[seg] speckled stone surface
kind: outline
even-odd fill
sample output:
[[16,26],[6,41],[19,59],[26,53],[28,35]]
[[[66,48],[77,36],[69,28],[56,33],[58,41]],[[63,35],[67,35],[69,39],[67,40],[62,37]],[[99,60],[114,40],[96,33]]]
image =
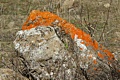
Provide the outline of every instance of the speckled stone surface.
[[33,60],[37,61],[42,60],[46,60],[50,58],[55,57],[54,55],[56,55],[60,54],[60,51],[64,49],[64,45],[58,37],[55,32],[53,27],[44,27],[38,26],[38,27],[30,29],[31,30],[26,30],[22,31],[22,30],[17,32],[15,42],[14,40],[15,49],[22,54],[23,54],[24,57],[28,60]]
[[[74,39],[71,39],[70,35],[65,34],[64,30],[63,33],[59,27],[58,31],[57,28],[52,26],[37,26],[37,27],[29,29],[30,30],[22,30],[17,32],[16,34],[16,38],[14,41],[15,49],[24,57],[24,61],[27,65],[27,68],[25,64],[25,67],[27,71],[25,74],[28,73],[34,77],[34,78],[39,80],[42,79],[44,80],[49,79],[63,80],[64,79],[60,77],[65,77],[65,79],[70,80],[68,79],[72,80],[74,79],[77,73],[76,70],[79,70],[79,76],[81,80],[85,80],[85,75],[83,74],[85,70],[87,75],[92,76],[96,74],[96,73],[99,75],[93,78],[91,77],[90,76],[91,80],[96,80],[100,77],[99,76],[108,75],[108,76],[111,75],[107,73],[110,73],[111,69],[108,64],[108,61],[106,60],[100,60],[97,56],[96,52],[91,46],[87,46],[84,44],[84,40],[78,38],[78,36],[76,33]],[[106,79],[106,77],[101,77],[101,79]],[[22,69],[19,70],[23,71]],[[69,44],[70,43],[72,44]],[[72,48],[69,48],[70,47]]]

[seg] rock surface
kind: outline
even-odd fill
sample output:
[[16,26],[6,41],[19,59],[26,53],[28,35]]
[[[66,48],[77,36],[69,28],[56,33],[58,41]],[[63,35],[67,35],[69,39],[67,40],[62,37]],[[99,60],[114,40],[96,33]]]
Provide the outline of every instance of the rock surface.
[[[22,31],[22,30],[17,32],[16,36],[17,36],[14,42],[15,46],[15,49],[18,50],[19,53],[22,53],[26,60],[34,60],[36,61],[47,60],[54,57],[55,59],[55,55],[59,55],[59,54],[63,55],[64,53],[62,52],[65,52],[64,47],[64,45],[58,37],[56,33],[55,32],[54,28],[49,26],[47,27],[38,26],[38,27],[30,29],[31,30],[26,30]],[[60,56],[59,57],[60,59]]]
[[[81,43],[84,41],[80,39],[79,40],[77,35],[76,34],[73,41],[70,36],[71,35],[64,34],[66,33],[56,26],[57,27],[47,26],[38,26],[38,27],[30,29],[31,30],[22,30],[17,32],[16,34],[16,38],[14,42],[15,48],[19,53],[21,57],[23,60],[24,64],[23,66],[27,65],[25,69],[24,70],[20,69],[21,72],[22,70],[24,75],[27,74],[26,76],[30,75],[31,78],[37,80],[44,79],[42,80],[51,79],[63,80],[63,76],[65,79],[69,79],[73,80],[78,74],[77,78],[78,77],[82,80],[86,80],[88,76],[92,76],[96,74],[97,72],[97,76],[92,77],[88,77],[93,80],[99,79],[100,76],[102,77],[100,79],[106,79],[110,74],[111,69],[108,64],[108,61],[97,58],[97,56],[95,50],[91,48],[93,47],[88,47]],[[103,77],[101,76],[105,75],[107,76]],[[100,55],[102,59],[103,56]]]
[[[19,68],[19,71],[21,71],[23,75],[32,79],[33,80],[45,80],[49,79],[58,80],[75,80],[73,79],[80,80],[107,80],[107,79],[111,80],[115,80],[119,79],[120,74],[119,73],[119,65],[113,54],[106,49],[96,41],[91,39],[90,35],[86,33],[79,29],[75,28],[73,24],[68,23],[57,16],[49,12],[45,12],[34,11],[33,10],[28,19],[25,23],[22,28],[23,30],[17,32],[15,41],[14,42],[15,48],[19,55],[21,61],[18,63],[23,63],[18,65],[25,67],[23,68]],[[59,20],[54,20],[57,19]]]

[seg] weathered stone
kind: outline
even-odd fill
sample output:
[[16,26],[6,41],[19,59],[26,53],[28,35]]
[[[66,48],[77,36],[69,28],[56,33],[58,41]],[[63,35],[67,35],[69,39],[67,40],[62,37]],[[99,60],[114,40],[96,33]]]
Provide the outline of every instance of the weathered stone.
[[[109,80],[113,80],[111,79],[117,80],[117,79],[119,75],[119,65],[117,61],[112,53],[90,37],[90,35],[75,27],[74,25],[67,22],[61,18],[49,12],[41,12],[37,10],[33,10],[30,14],[29,18],[27,20],[23,25],[22,30],[17,32],[15,42],[14,40],[15,49],[21,54],[20,57],[22,61],[21,61],[25,67],[24,70],[20,68],[20,72],[21,70],[25,76],[33,78],[33,80],[42,80],[40,79],[47,80],[45,79],[61,80],[65,79],[68,80],[75,80],[73,79],[82,80],[97,80],[102,79],[100,80],[105,80],[109,78]],[[114,78],[110,77],[114,75],[116,75]]]
[[28,79],[27,78],[22,76],[21,74],[17,73],[14,71],[10,69],[6,68],[0,68],[0,80],[30,80]]
[[[38,61],[45,60],[55,57],[55,55],[61,54],[59,53],[64,49],[64,45],[60,40],[55,32],[54,28],[52,27],[46,27],[38,26],[37,28],[33,28],[29,30],[19,31],[18,31],[16,36],[17,36],[14,42],[15,46],[15,49],[19,51],[21,53],[22,53],[26,60],[33,60]],[[63,54],[65,53],[60,53]]]
[[[53,66],[52,65],[57,65],[54,63],[58,60],[62,60],[60,61],[64,60],[64,58],[65,57],[66,57],[65,59],[69,59],[68,58],[68,57],[64,55],[69,54],[71,54],[67,50],[64,43],[62,42],[56,33],[55,29],[54,28],[49,26],[47,27],[38,26],[38,27],[30,29],[31,30],[26,30],[22,31],[22,30],[17,32],[15,42],[14,40],[15,49],[21,54],[22,54],[25,59],[30,65],[29,64],[30,69],[31,69],[36,72],[35,73],[31,73],[34,78],[37,79],[37,78],[39,79],[43,78],[41,79],[50,79],[50,77],[52,73],[52,72],[50,73],[48,72],[46,67],[47,65],[49,66],[51,65],[51,68],[56,69],[54,68],[58,68]],[[60,73],[59,75],[61,75]],[[65,40],[65,37],[64,38]],[[51,63],[48,63],[49,62]],[[44,67],[41,67],[42,66]]]
[[[69,79],[73,80],[78,73],[81,80],[85,80],[86,78],[84,77],[87,77],[83,74],[85,69],[85,71],[87,76],[89,76],[94,75],[96,71],[99,76],[106,75],[107,72],[108,75],[111,69],[108,65],[106,60],[103,60],[97,59],[95,50],[90,47],[88,47],[83,44],[80,43],[84,42],[80,39],[79,40],[77,35],[76,34],[74,40],[70,39],[70,36],[65,34],[60,30],[55,27],[47,26],[49,27],[42,26],[38,26],[38,27],[30,29],[31,30],[22,30],[17,32],[15,42],[14,40],[15,49],[21,54],[24,59],[24,61],[23,62],[27,64],[27,66],[23,73],[26,77],[26,75],[24,74],[29,73],[29,75],[32,75],[33,79],[39,79],[37,80],[44,79],[42,80],[51,79],[55,79],[60,80],[64,79],[60,77],[65,77],[65,79]],[[97,79],[98,79],[98,76],[94,77],[95,78],[90,77],[90,79]],[[104,68],[103,71],[103,72],[102,72],[98,70],[102,68]],[[106,77],[102,78],[100,79],[106,79]],[[82,50],[78,49],[81,48],[82,48]],[[24,70],[19,69],[22,71]],[[104,71],[106,72],[105,74]],[[70,47],[72,48],[69,48]],[[94,74],[91,74],[92,73]]]

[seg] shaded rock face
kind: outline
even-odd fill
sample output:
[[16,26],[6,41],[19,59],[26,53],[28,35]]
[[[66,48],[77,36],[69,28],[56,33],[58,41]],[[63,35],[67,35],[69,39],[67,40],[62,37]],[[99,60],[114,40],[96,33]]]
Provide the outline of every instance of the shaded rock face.
[[4,69],[6,68],[0,68],[0,80],[30,80],[28,79],[25,77],[24,77],[20,74],[19,74],[14,71],[10,69],[6,69],[8,68]]

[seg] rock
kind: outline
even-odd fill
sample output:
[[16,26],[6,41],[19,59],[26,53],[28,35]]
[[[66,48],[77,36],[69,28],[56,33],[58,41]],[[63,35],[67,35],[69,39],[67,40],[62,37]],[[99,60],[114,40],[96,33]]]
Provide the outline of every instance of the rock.
[[[17,32],[16,38],[14,42],[15,46],[15,49],[19,51],[18,52],[22,53],[26,60],[34,60],[36,61],[47,60],[53,57],[55,57],[55,55],[57,55],[61,53],[61,54],[65,54],[60,52],[63,50],[64,50],[64,44],[61,41],[58,37],[56,33],[55,32],[54,28],[49,26],[47,27],[38,26],[38,27],[30,29],[31,30],[26,30],[22,31],[22,30]],[[62,51],[64,52],[66,51]]]
[[27,78],[22,76],[21,74],[17,73],[14,71],[10,69],[6,68],[0,68],[0,80],[30,80],[28,79]]
[[75,39],[77,44],[81,50],[84,50],[83,47],[84,49],[83,45],[86,46],[92,47],[90,48],[97,52],[99,58],[100,56],[100,58],[103,57],[101,58],[107,57],[108,60],[114,60],[114,56],[110,51],[105,48],[95,40],[92,39],[91,36],[80,29],[76,28],[73,24],[69,23],[63,19],[56,15],[52,13],[48,12],[42,12],[38,10],[33,10],[30,14],[28,18],[24,24],[23,23],[22,30],[28,30],[32,28],[34,28],[41,25],[41,26],[45,25],[43,26],[50,26],[50,24],[53,28],[55,25],[62,29],[65,33],[66,34],[70,35],[73,40]]
[[[84,79],[86,79],[85,76],[84,74],[83,76],[84,70],[89,72],[85,73],[88,75],[92,75],[91,73],[94,71],[96,71],[99,76],[106,75],[107,74],[103,72],[109,72],[110,70],[110,68],[107,63],[105,59],[104,62],[96,58],[95,50],[90,47],[88,47],[83,44],[80,44],[84,41],[80,39],[79,39],[77,35],[76,34],[74,40],[70,39],[70,36],[65,34],[65,32],[61,32],[61,28],[59,31],[57,25],[56,27],[48,26],[38,26],[38,27],[30,29],[31,30],[22,30],[17,32],[16,34],[16,38],[14,42],[15,48],[22,56],[24,60],[23,62],[27,64],[26,70],[22,73],[26,76],[28,76],[24,74],[30,73],[31,77],[34,79],[42,79],[44,80],[53,78],[52,79],[62,80],[64,78],[60,78],[62,77],[66,74],[65,79],[74,79],[75,77],[76,74],[77,76],[76,69],[77,69],[79,74],[82,74],[78,76],[83,80]],[[102,73],[98,70],[104,67],[102,75],[100,74]],[[102,60],[103,57],[100,53],[99,55]],[[68,46],[71,46],[71,48],[66,47]],[[106,79],[105,76],[104,78],[100,78],[102,79]],[[59,68],[59,72],[57,74],[57,72]],[[94,78],[97,79],[98,79],[98,77]],[[81,50],[78,48],[82,48]],[[91,78],[91,79],[95,80],[92,78]],[[23,71],[22,69],[21,71]],[[93,74],[95,74],[94,72]]]
[[[62,42],[60,38],[60,34],[59,34],[59,38],[57,34],[58,33],[61,31],[56,28],[58,27],[54,28],[50,26],[45,27],[41,26],[38,26],[38,27],[30,29],[31,30],[22,30],[17,32],[16,34],[16,38],[14,42],[15,48],[24,58],[28,63],[29,61],[29,66],[34,72],[35,70],[35,73],[31,73],[34,78],[37,79],[37,78],[39,79],[43,78],[41,79],[50,79],[50,76],[53,75],[51,71],[50,74],[46,69],[47,64],[48,66],[52,65],[56,65],[56,61],[57,61],[61,60],[60,61],[64,60],[64,58],[68,59],[68,57],[64,55],[70,54],[72,52],[67,51],[67,50],[64,43]],[[66,38],[65,37],[65,33],[64,35],[64,39],[63,39],[65,43],[67,44],[67,42],[65,42]],[[51,66],[51,68],[55,69],[57,67]],[[57,30],[57,32],[56,34],[56,30]],[[30,72],[25,72],[28,73]],[[44,67],[41,67],[42,66]]]
[[[119,79],[119,66],[112,53],[108,50],[106,49],[96,41],[91,39],[90,35],[77,28],[73,25],[69,23],[57,16],[49,12],[32,11],[30,14],[29,18],[27,20],[24,24],[21,31],[16,32],[16,38],[14,42],[15,48],[19,55],[20,59],[22,63],[25,68],[23,69],[19,68],[19,72],[20,70],[24,76],[28,77],[28,76],[32,78],[34,80],[45,80],[49,79],[58,80],[64,80],[62,79],[68,80],[72,80],[76,79],[81,80],[99,80],[97,79],[105,80],[109,78],[111,80],[111,79],[117,80],[118,77]],[[111,76],[113,76],[111,72],[117,75],[113,78]]]

